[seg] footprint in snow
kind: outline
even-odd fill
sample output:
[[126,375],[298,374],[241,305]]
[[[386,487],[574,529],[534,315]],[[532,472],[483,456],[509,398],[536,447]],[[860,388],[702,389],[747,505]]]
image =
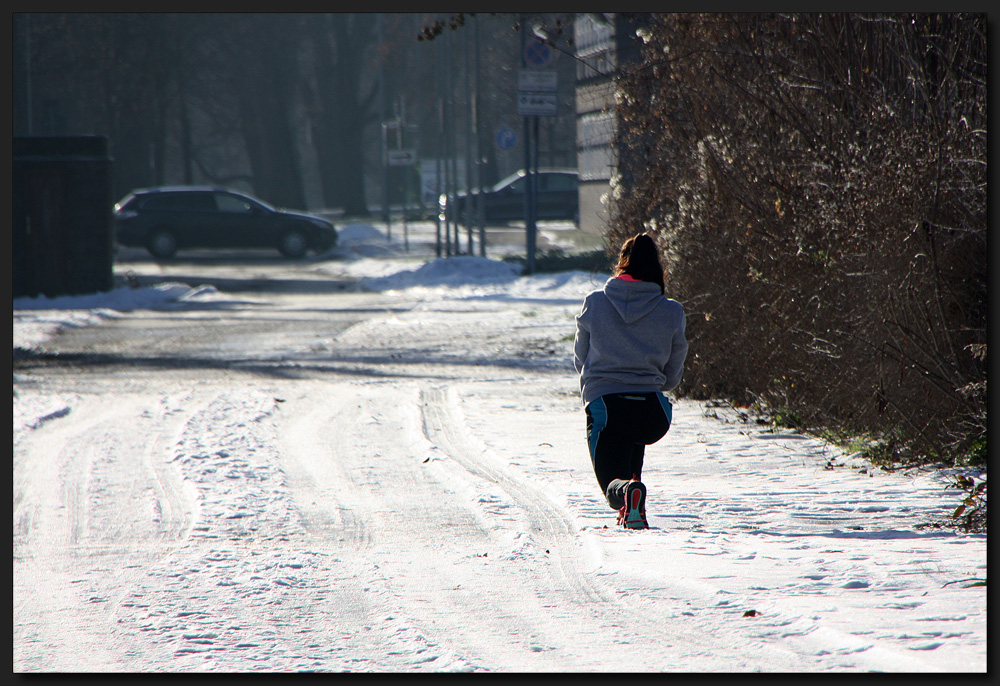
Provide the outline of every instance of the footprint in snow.
[[858,589],[869,588],[871,584],[869,582],[861,581],[850,581],[845,584],[841,586],[841,588],[848,589]]

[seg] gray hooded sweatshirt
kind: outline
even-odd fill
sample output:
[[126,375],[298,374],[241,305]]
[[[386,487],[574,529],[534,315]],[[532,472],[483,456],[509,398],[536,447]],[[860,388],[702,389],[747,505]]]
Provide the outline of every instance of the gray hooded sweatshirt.
[[681,303],[663,296],[656,283],[610,278],[602,289],[594,291],[585,298],[581,312],[576,316],[577,328],[574,353],[575,368],[580,375],[581,393],[586,404],[605,394],[628,392],[657,392],[671,390],[680,383],[688,346],[685,336],[685,315]]

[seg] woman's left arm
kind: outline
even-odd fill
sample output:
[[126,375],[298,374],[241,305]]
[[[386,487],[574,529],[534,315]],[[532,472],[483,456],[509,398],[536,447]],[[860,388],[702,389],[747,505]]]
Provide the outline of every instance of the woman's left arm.
[[576,332],[574,342],[574,366],[578,374],[582,372],[584,363],[586,359],[589,349],[590,334],[585,324],[582,320],[587,311],[586,302],[583,309],[580,314],[576,316]]

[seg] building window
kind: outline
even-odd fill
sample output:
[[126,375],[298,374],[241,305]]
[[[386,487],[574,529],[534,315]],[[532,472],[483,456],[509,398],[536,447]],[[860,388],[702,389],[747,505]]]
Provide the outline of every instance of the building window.
[[615,162],[612,144],[615,131],[615,120],[612,112],[604,111],[584,114],[577,118],[578,172],[581,181],[606,180],[610,178]]
[[609,75],[615,63],[614,56],[614,26],[612,22],[599,21],[590,14],[584,14],[576,19],[574,25],[574,40],[576,48],[577,64],[577,79],[582,80]]

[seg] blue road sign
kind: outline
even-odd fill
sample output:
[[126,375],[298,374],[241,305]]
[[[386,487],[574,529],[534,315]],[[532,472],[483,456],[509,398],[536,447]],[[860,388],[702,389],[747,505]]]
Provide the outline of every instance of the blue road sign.
[[510,128],[505,126],[498,129],[495,136],[496,146],[501,150],[508,150],[514,147],[517,141],[517,134]]
[[539,69],[547,67],[552,63],[554,56],[552,49],[548,44],[535,40],[529,40],[524,48],[523,58],[526,66]]

